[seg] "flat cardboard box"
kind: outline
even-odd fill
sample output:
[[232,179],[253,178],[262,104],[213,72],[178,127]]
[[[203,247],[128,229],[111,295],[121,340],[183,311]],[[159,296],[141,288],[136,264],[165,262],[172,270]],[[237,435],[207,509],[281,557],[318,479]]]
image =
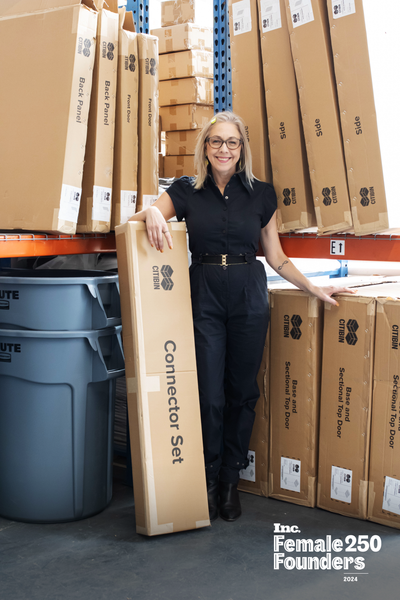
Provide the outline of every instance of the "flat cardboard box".
[[339,4],[334,13],[331,6],[337,2],[328,1],[331,37],[345,154],[354,231],[356,235],[366,235],[390,229],[394,232],[400,230],[400,207],[398,201],[398,159],[400,152],[400,125],[397,118],[391,118],[397,113],[400,90],[400,73],[393,66],[394,57],[400,55],[400,41],[398,33],[398,24],[400,17],[400,6],[397,0],[387,0],[377,11],[373,3],[353,0],[348,3]]
[[138,146],[138,93],[139,81],[137,37],[133,20],[132,12],[125,12],[125,8],[119,9],[120,19],[118,50],[118,67],[114,153],[112,200],[112,210],[111,229],[114,230],[116,226],[124,223],[136,213],[137,195]]
[[315,297],[298,290],[273,290],[270,295],[271,329],[271,340],[270,385],[270,449],[269,472],[269,496],[274,498],[309,507],[315,507],[317,492],[318,444],[323,320],[323,303]]
[[267,114],[273,183],[277,196],[278,206],[276,215],[278,231],[282,233],[316,226],[316,222],[306,150],[295,75],[286,16],[285,0],[276,1],[271,12],[271,0],[258,0],[259,20],[266,106]]
[[157,36],[159,40],[159,54],[183,51],[186,50],[201,50],[211,52],[213,51],[213,30],[209,27],[202,27],[189,23],[174,25],[170,27],[164,27],[151,30],[151,34]]
[[182,131],[170,131],[165,133],[165,141],[166,155],[194,155],[199,132],[196,130],[186,130]]
[[303,8],[297,8],[295,0],[286,0],[287,18],[297,82],[311,181],[318,231],[321,235],[349,230],[352,226],[352,222],[338,106],[329,33],[329,27],[326,0],[309,0]]
[[165,107],[160,107],[160,113],[163,132],[183,130],[200,129],[210,121],[214,114],[214,107],[209,105],[203,105],[190,104],[186,105],[182,105]]
[[126,377],[136,523],[137,532],[149,536],[209,526],[209,522],[194,342],[185,224],[172,222],[168,226],[174,238],[174,249],[165,248],[162,254],[150,246],[144,223],[131,221],[116,228],[116,240],[121,300]]
[[213,105],[214,99],[214,93],[213,80],[202,77],[191,77],[187,78],[160,81],[159,86],[159,101],[161,107],[173,105],[192,104],[204,104]]
[[150,206],[158,197],[158,183],[159,175],[158,170],[159,134],[158,130],[159,124],[158,57],[158,38],[147,34],[137,33],[139,61],[139,126],[138,181],[138,196],[137,211]]
[[168,178],[173,177],[178,178],[184,176],[195,176],[194,155],[180,155],[178,156],[164,156],[164,177]]
[[384,285],[377,299],[374,375],[369,475],[368,492],[368,520],[400,529],[400,413],[399,390],[400,369],[399,338],[400,314],[400,284]]
[[[2,143],[0,147],[0,229],[11,230],[16,229],[75,234],[82,188],[82,175],[87,134],[87,122],[92,82],[98,12],[94,2],[77,0],[53,1],[26,0],[25,2],[0,2],[0,46],[2,58],[2,75],[9,92],[1,95],[0,106]],[[25,68],[21,77],[21,66],[26,64],[29,56],[29,68]]]
[[249,464],[247,468],[240,471],[239,490],[261,496],[268,497],[268,493],[269,489],[268,484],[269,448],[269,384],[270,336],[270,326],[265,341],[264,351],[260,368],[257,379],[260,392],[260,396],[255,409],[255,419],[250,441],[248,454]]
[[229,19],[231,54],[232,95],[232,110],[242,118],[245,124],[247,137],[251,147],[254,176],[261,180],[272,183],[272,175],[270,159],[262,66],[259,32],[257,4],[255,0],[229,0]]
[[92,90],[88,122],[88,132],[83,173],[82,193],[77,228],[77,233],[97,232],[104,233],[110,231],[111,215],[113,162],[117,79],[119,17],[117,0],[108,0],[107,4],[100,9],[97,27],[97,38]]
[[172,79],[191,77],[202,77],[213,78],[214,64],[214,57],[212,52],[197,50],[188,50],[181,52],[173,52],[160,55],[159,59],[160,81]]
[[161,2],[161,23],[162,27],[168,27],[179,24],[188,23],[194,23],[201,26],[209,26],[212,24],[213,12],[213,4],[212,0],[165,0]]
[[317,507],[346,516],[367,519],[369,452],[372,392],[376,300],[374,292],[368,287],[360,288],[356,296],[339,294],[338,298],[339,307],[325,303],[321,389],[319,458]]

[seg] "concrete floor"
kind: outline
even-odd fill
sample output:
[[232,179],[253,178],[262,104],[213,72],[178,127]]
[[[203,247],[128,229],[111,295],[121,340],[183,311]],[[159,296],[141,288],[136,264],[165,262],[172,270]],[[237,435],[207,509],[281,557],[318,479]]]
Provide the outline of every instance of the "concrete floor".
[[[0,518],[0,600],[267,600],[285,600],[291,597],[301,600],[320,598],[324,600],[398,598],[400,586],[400,531],[371,523],[343,517],[317,509],[310,509],[241,492],[243,515],[236,523],[228,523],[218,518],[209,528],[149,538],[139,535],[135,531],[134,505],[132,488],[115,479],[112,502],[102,513],[84,520],[61,524],[28,524]],[[273,537],[274,523],[297,526],[302,533],[287,534],[289,538],[326,539],[327,535],[345,540],[346,536],[380,536],[382,547],[378,552],[339,552],[333,556],[363,556],[366,567],[362,570],[288,570],[281,566],[278,571],[273,568],[274,556]],[[315,551],[310,555],[319,557],[326,555]],[[358,579],[344,582],[345,577]]]

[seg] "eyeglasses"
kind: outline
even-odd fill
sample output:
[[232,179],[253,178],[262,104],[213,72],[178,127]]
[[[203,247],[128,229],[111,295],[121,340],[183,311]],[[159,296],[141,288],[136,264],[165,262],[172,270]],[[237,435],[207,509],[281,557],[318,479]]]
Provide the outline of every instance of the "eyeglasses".
[[227,140],[223,140],[218,137],[208,137],[206,140],[210,146],[210,147],[214,149],[218,149],[222,147],[224,142],[229,150],[236,150],[242,144],[242,140],[234,137],[232,137]]

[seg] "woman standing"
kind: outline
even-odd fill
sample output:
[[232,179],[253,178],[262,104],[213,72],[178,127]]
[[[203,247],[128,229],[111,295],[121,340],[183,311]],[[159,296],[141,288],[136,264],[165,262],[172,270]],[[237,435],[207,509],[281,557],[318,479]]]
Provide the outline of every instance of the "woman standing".
[[286,279],[301,289],[333,304],[338,304],[331,296],[334,292],[350,291],[346,288],[318,288],[299,272],[283,252],[278,235],[275,214],[277,203],[273,186],[253,178],[251,155],[242,119],[230,112],[220,112],[204,127],[198,138],[195,155],[196,178],[183,177],[175,181],[152,206],[136,214],[131,220],[145,220],[150,244],[163,252],[164,237],[170,249],[174,246],[166,222],[173,217],[186,221],[192,258],[190,277],[199,391],[210,520],[215,520],[219,515],[227,521],[234,521],[241,515],[241,509],[238,491],[239,471],[248,465],[247,453],[255,415],[254,409],[260,394],[256,380],[260,366],[269,320],[266,273],[263,264],[255,259],[260,242],[269,265]]

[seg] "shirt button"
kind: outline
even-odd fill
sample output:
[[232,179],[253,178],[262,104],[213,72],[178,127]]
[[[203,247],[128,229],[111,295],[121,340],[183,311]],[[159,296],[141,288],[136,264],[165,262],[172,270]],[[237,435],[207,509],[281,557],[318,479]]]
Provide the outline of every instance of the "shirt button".
[[228,196],[225,196],[225,199],[228,200]]

